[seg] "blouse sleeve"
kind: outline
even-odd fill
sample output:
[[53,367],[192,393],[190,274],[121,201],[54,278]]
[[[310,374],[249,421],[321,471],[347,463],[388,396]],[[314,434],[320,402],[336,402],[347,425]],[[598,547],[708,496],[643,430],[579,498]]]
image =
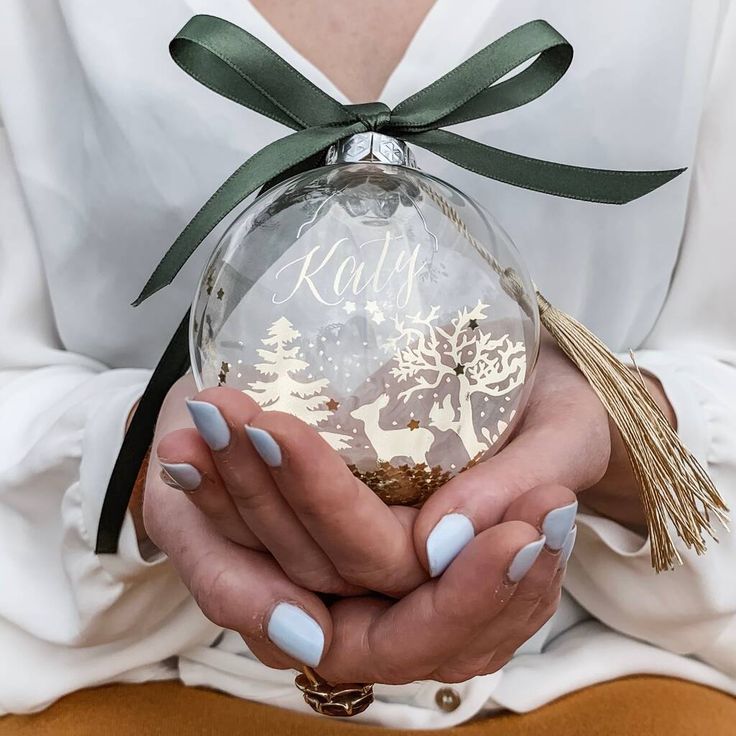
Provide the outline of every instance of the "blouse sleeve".
[[119,555],[94,555],[94,543],[101,506],[109,475],[122,439],[127,416],[146,384],[149,372],[135,369],[111,369],[87,357],[65,350],[57,335],[42,263],[28,219],[7,136],[0,125],[0,405],[0,652],[11,653],[14,665],[0,667],[0,713],[36,710],[69,691],[106,679],[141,679],[163,675],[159,662],[190,644],[205,642],[215,629],[188,601],[187,591],[166,562],[147,562],[140,555],[130,518],[124,524]]
[[[635,354],[638,366],[659,378],[676,414],[679,434],[710,475],[732,512],[736,509],[736,204],[733,167],[736,160],[736,80],[732,72],[736,64],[736,8],[731,7],[722,29],[700,131],[687,222],[679,260],[666,302],[652,334]],[[678,545],[685,564],[674,571],[655,575],[650,565],[649,543],[611,521],[582,513],[580,517],[577,548],[568,569],[567,588],[587,610],[614,629],[672,651],[696,657],[731,675],[736,675],[736,536],[719,526],[719,543],[711,542],[707,554],[700,557]]]

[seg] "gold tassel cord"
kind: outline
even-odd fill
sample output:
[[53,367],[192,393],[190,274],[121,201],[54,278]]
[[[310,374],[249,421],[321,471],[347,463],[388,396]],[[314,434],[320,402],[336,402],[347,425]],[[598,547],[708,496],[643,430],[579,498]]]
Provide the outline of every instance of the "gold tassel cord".
[[[718,541],[711,520],[711,514],[727,529],[728,508],[706,472],[683,444],[648,391],[641,375],[625,365],[593,334],[575,319],[553,306],[537,290],[536,295],[541,322],[567,356],[584,375],[601,401],[621,435],[639,487],[650,539],[652,565],[657,572],[672,569],[675,562],[683,564],[670,529],[700,555],[706,552],[705,534]],[[499,277],[501,286],[528,315],[533,310],[519,276],[512,268],[504,268],[471,233],[461,216],[443,195],[430,186],[419,185]]]
[[520,307],[527,315],[531,315],[533,307],[526,295],[524,287],[515,271],[510,268],[504,268],[472,234],[463,219],[454,207],[438,192],[433,188],[425,184],[420,184],[420,189],[437,205],[440,210],[453,224],[458,231],[471,245],[481,257],[499,277],[502,288],[518,303]]
[[728,521],[728,508],[706,472],[683,444],[646,388],[642,377],[618,360],[602,342],[578,321],[553,306],[537,291],[537,298],[542,324],[568,357],[585,376],[603,404],[621,434],[640,490],[650,538],[652,564],[657,572],[672,568],[675,561],[681,564],[682,560],[673,540],[669,524],[687,546],[702,555],[706,550],[704,533],[718,541],[711,520],[711,514],[725,526]]

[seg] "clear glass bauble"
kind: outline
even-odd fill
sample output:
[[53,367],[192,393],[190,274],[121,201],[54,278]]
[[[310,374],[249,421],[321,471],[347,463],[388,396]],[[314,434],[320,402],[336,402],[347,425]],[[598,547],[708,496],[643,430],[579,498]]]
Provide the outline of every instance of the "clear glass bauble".
[[241,390],[266,409],[289,412],[314,427],[359,477],[388,503],[418,504],[452,476],[501,448],[523,411],[538,350],[539,325],[532,283],[510,238],[486,211],[459,190],[422,172],[402,166],[362,162],[327,166],[293,177],[255,200],[234,222],[220,242],[204,272],[194,300],[191,324],[191,360],[198,387],[224,385]]

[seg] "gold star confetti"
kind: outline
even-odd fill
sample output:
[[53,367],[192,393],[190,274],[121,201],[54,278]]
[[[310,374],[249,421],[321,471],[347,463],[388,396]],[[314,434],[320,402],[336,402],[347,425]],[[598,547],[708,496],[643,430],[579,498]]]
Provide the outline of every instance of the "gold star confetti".
[[334,412],[335,411],[339,408],[340,404],[341,403],[337,401],[333,398],[330,399],[330,400],[326,402],[326,406],[329,410]]
[[[440,466],[428,466],[424,463],[411,466],[404,464],[397,467],[385,461],[378,461],[371,469],[360,469],[352,464],[348,465],[353,475],[361,480],[385,503],[389,505],[421,506],[434,492],[448,481],[455,473]],[[483,453],[479,453],[457,472],[461,473],[478,463]]]
[[213,278],[212,274],[208,274],[206,278],[206,292],[209,296],[212,292],[213,288]]
[[220,373],[218,375],[219,385],[222,385],[226,383],[227,375],[230,370],[230,365],[227,361],[222,361]]
[[217,292],[216,296],[218,300],[222,300],[224,295],[224,291],[221,287]]
[[454,370],[455,374],[459,376],[460,375],[464,374],[465,370],[463,365],[458,363],[455,367]]
[[470,320],[469,319],[468,326],[470,329],[475,330],[478,326],[478,321],[474,318]]
[[420,425],[419,421],[415,419],[411,419],[407,424],[406,426],[412,431],[418,429]]

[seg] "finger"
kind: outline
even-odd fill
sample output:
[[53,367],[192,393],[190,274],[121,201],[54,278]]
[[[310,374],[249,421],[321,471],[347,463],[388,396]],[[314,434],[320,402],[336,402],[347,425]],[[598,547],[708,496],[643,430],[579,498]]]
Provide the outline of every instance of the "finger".
[[[493,673],[505,666],[521,647],[539,631],[550,619],[558,609],[561,596],[562,587],[561,583],[564,576],[564,564],[558,567],[550,585],[540,598],[530,617],[524,620],[517,620],[512,622],[509,636],[496,645],[491,656],[483,668],[486,673]],[[490,652],[493,645],[479,640],[472,645]],[[512,610],[509,615],[513,615]]]
[[446,682],[461,681],[474,674],[496,671],[505,656],[509,657],[544,624],[551,613],[546,602],[552,588],[559,585],[562,549],[573,530],[577,505],[575,494],[564,486],[548,485],[532,489],[511,503],[503,517],[503,522],[522,521],[536,528],[545,540],[544,548],[532,567],[517,587],[505,609],[494,624],[465,646],[455,657],[451,657],[433,674],[433,678]]
[[[432,676],[442,681],[460,681],[474,674],[496,671],[485,663],[493,660],[497,663],[506,656],[510,656],[541,628],[554,611],[550,607],[552,598],[557,602],[565,563],[560,553],[550,550],[546,543],[531,568],[519,583],[505,608],[490,627],[483,631],[454,657],[447,660]],[[536,514],[531,512],[532,519]]]
[[483,532],[466,547],[441,578],[426,583],[392,606],[379,601],[366,608],[356,599],[342,601],[331,608],[333,623],[333,642],[324,659],[319,672],[329,679],[338,676],[351,680],[397,684],[427,678],[447,660],[495,622],[500,613],[508,603],[518,583],[528,571],[541,551],[543,542],[534,528],[521,522],[508,522]]
[[520,520],[535,526],[546,538],[546,550],[559,554],[569,534],[574,527],[578,506],[577,497],[569,488],[556,484],[544,484],[536,487],[522,494],[509,505],[503,516],[503,521]]
[[[567,563],[572,553],[576,539],[577,528],[574,526],[568,534],[557,557],[555,572],[549,587],[538,603],[531,616],[527,621],[522,621],[518,614],[516,619],[518,623],[513,636],[497,645],[485,670],[490,673],[496,671],[505,665],[523,643],[536,634],[557,610],[561,596],[562,585],[566,571]],[[541,565],[548,564],[549,556],[548,546],[535,564],[535,568]],[[493,647],[493,641],[484,642],[479,641],[473,644],[480,649],[488,649]],[[505,610],[513,615],[513,601]],[[526,584],[527,578],[521,583]]]
[[237,390],[221,387],[206,390],[195,397],[188,405],[198,431],[210,447],[217,469],[241,516],[294,582],[315,591],[347,595],[359,593],[359,589],[342,581],[330,559],[313,539],[279,491],[267,467],[246,436],[245,427],[263,412],[252,399]]
[[182,495],[174,494],[161,483],[153,483],[144,503],[146,526],[153,540],[167,555],[204,614],[218,626],[239,632],[254,653],[267,665],[278,668],[297,667],[301,664],[317,665],[331,640],[332,629],[330,615],[319,597],[291,582],[270,555],[234,544],[220,535],[209,520]]
[[535,601],[539,605],[539,592],[544,593],[561,580],[563,571],[575,540],[576,529],[575,522],[578,503],[574,493],[565,487],[556,485],[547,485],[534,488],[511,503],[504,516],[504,522],[513,521],[523,521],[535,527],[545,539],[544,549],[527,575],[517,588],[508,608],[509,613],[519,624],[524,622],[523,610],[527,612],[527,618],[532,618],[535,612],[533,607],[527,604]]
[[187,499],[205,515],[222,535],[236,543],[255,549],[265,549],[260,541],[250,529],[242,518],[224,485],[215,466],[210,450],[194,429],[180,429],[165,435],[157,444],[154,455],[157,465],[152,468],[152,472],[160,474],[160,478],[167,486],[184,492]]
[[343,460],[313,429],[293,416],[279,412],[262,412],[250,424],[249,434],[254,445],[266,462],[283,496],[314,539],[330,558],[343,578],[357,585],[390,595],[399,595],[416,587],[427,578],[415,554],[411,528],[416,511],[407,509],[395,510],[385,504],[363,483],[354,476]]

